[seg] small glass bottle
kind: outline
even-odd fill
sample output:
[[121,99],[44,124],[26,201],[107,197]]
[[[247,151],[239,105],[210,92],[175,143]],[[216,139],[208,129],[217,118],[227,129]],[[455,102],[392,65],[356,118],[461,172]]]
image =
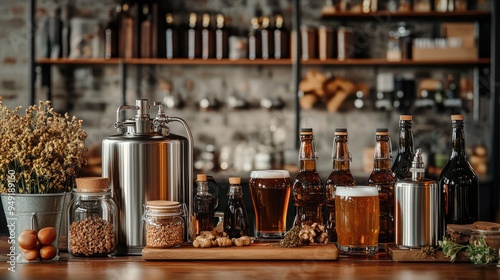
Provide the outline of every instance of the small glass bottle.
[[184,235],[185,223],[183,218],[184,214],[184,211],[180,202],[174,201],[154,200],[152,201],[147,201],[145,205],[143,220],[145,221],[146,246],[154,248],[169,248],[181,246],[184,241]]
[[248,235],[248,218],[244,203],[243,202],[243,194],[241,184],[241,177],[230,177],[229,180],[228,202],[225,210],[224,217],[224,232],[226,232],[230,238],[237,238]]
[[314,223],[323,224],[323,220],[322,207],[326,199],[326,190],[316,169],[317,156],[314,143],[313,129],[309,128],[302,128],[300,134],[300,147],[299,154],[300,170],[296,176],[292,187],[293,201],[296,211],[294,225],[299,226],[305,224],[310,225]]
[[392,169],[395,179],[404,179],[411,178],[412,174],[410,170],[414,156],[413,138],[412,125],[412,115],[401,115],[399,123],[400,132],[399,137],[399,146],[398,153],[393,164]]
[[391,167],[392,155],[391,141],[388,133],[388,129],[384,128],[378,128],[376,131],[376,144],[375,148],[373,169],[367,181],[367,185],[378,187],[380,206],[380,220],[379,243],[389,243],[394,242],[394,191],[395,179]]
[[76,178],[76,183],[77,187],[73,191],[73,197],[67,209],[68,225],[68,251],[71,255],[84,257],[112,255],[116,253],[117,245],[118,219],[118,209],[112,198],[111,191],[108,185],[108,178],[94,177]]
[[335,217],[335,190],[337,186],[355,186],[356,183],[350,171],[350,163],[352,159],[348,149],[348,133],[346,128],[339,128],[335,130],[335,136],[333,146],[332,160],[333,164],[332,170],[326,182],[326,205],[329,212],[327,227],[330,242],[336,242],[337,240]]
[[449,160],[441,172],[439,180],[439,184],[444,193],[445,224],[470,224],[478,220],[478,196],[479,189],[478,178],[475,172],[471,166],[467,158],[465,146],[464,127],[464,115],[451,115],[452,125],[452,152]]
[[195,227],[195,233],[197,237],[201,231],[212,231],[214,228],[214,223],[213,223],[215,207],[215,200],[209,192],[207,177],[205,174],[197,174],[197,193],[195,196],[194,201]]

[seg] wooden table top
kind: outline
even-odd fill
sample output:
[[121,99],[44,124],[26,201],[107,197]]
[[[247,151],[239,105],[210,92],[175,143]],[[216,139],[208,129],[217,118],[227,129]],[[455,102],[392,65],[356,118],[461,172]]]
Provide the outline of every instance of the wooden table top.
[[60,253],[61,259],[57,261],[42,263],[15,264],[15,272],[9,271],[7,239],[3,236],[0,240],[0,279],[51,279],[55,280],[66,279],[76,280],[81,279],[117,279],[121,280],[132,279],[193,279],[198,278],[209,279],[326,279],[336,278],[341,279],[361,279],[372,278],[395,279],[500,279],[500,268],[495,265],[478,267],[470,263],[440,263],[394,262],[387,253],[381,252],[372,257],[365,257],[341,256],[335,261],[207,261],[144,261],[141,256],[121,256],[98,258],[82,258],[74,257],[65,252]]

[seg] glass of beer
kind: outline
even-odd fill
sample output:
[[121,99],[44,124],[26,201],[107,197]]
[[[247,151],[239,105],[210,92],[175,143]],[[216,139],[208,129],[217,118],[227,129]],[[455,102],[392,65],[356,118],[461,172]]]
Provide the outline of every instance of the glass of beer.
[[249,180],[249,188],[255,215],[255,237],[258,239],[279,239],[284,237],[286,232],[286,219],[291,188],[291,179],[288,171],[284,170],[263,170],[261,171],[252,171]]
[[371,255],[375,254],[378,250],[379,218],[379,201],[378,188],[371,186],[358,186],[352,187],[342,186],[338,186],[335,191],[336,230],[338,237],[338,248],[341,253],[348,254],[358,254]]

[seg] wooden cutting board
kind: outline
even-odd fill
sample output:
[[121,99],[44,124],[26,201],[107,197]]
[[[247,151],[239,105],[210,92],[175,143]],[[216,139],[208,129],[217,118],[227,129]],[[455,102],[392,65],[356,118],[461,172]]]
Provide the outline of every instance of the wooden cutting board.
[[[402,262],[450,262],[450,258],[444,255],[443,251],[437,251],[432,255],[428,255],[419,248],[413,249],[404,249],[400,248],[395,244],[387,244],[386,249],[387,253],[392,257],[393,261]],[[468,255],[466,252],[460,251],[462,252],[458,252],[455,262],[469,262]]]
[[338,259],[339,254],[335,244],[319,245],[311,245],[294,248],[285,248],[270,246],[270,243],[254,243],[249,246],[237,247],[236,246],[228,247],[195,248],[189,243],[178,248],[164,249],[145,247],[142,252],[143,259],[148,260],[306,260],[333,261]]

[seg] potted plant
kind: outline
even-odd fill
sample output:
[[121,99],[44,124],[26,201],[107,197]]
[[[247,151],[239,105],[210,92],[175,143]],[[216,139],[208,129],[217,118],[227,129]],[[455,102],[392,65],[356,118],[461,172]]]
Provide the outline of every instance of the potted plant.
[[[53,226],[59,231],[66,193],[75,187],[75,180],[81,168],[85,163],[84,155],[86,134],[82,127],[82,121],[67,114],[62,115],[54,111],[49,100],[35,105],[29,106],[21,116],[21,106],[9,110],[3,103],[0,96],[0,192],[10,234],[10,238],[17,238],[23,230],[38,230],[44,227]],[[15,231],[16,236],[12,236]]]

